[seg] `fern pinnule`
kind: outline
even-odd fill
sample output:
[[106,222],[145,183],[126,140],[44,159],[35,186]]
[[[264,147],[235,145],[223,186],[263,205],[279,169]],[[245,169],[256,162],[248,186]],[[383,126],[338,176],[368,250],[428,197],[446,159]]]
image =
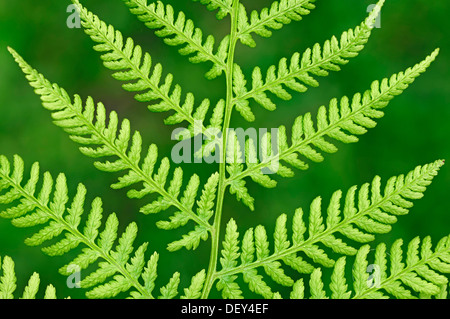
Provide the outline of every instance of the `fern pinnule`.
[[[268,132],[262,139],[268,142],[267,150],[277,149],[262,158],[247,156],[245,165],[236,166],[231,170],[226,182],[230,185],[239,185],[242,192],[247,191],[242,181],[248,176],[255,182],[265,187],[275,187],[278,183],[267,175],[262,173],[262,169],[270,169],[276,162],[278,166],[275,173],[284,177],[290,177],[294,175],[293,170],[281,163],[288,164],[295,168],[302,170],[308,169],[309,165],[299,157],[299,155],[313,162],[322,162],[324,158],[321,152],[330,153],[335,153],[337,148],[333,143],[329,142],[325,138],[345,143],[354,143],[358,141],[358,136],[365,134],[367,130],[376,126],[375,120],[384,116],[382,109],[386,107],[394,97],[399,95],[414,82],[416,78],[424,72],[436,58],[440,49],[436,49],[431,55],[413,67],[380,81],[374,81],[370,89],[364,92],[355,94],[351,100],[347,97],[343,97],[340,101],[336,99],[331,100],[328,108],[321,106],[317,113],[317,120],[315,124],[310,113],[297,117],[292,128],[291,144],[289,144],[285,126],[278,127],[278,134],[275,148]],[[247,154],[256,153],[254,141],[247,141]]]
[[[284,87],[294,91],[302,93],[306,91],[308,86],[316,87],[320,84],[313,76],[328,76],[330,71],[340,71],[340,65],[344,65],[348,63],[349,59],[357,56],[369,39],[372,33],[374,26],[374,22],[383,5],[384,1],[380,1],[365,20],[360,25],[353,29],[343,32],[339,40],[334,36],[325,42],[322,47],[317,42],[312,49],[308,48],[303,54],[298,53],[294,53],[289,62],[289,66],[286,58],[282,58],[279,62],[277,67],[273,65],[268,69],[264,80],[260,67],[255,67],[252,74],[252,88],[248,91],[244,81],[237,82],[240,77],[235,77],[235,95],[234,102],[238,111],[241,110],[242,115],[251,122],[254,118],[251,111],[242,111],[249,108],[249,99],[253,99],[266,109],[272,111],[276,109],[276,105],[269,97],[267,93],[269,92],[284,100],[289,100],[293,97]],[[240,68],[235,71],[241,73]]]
[[166,5],[160,1],[151,4],[147,4],[147,0],[123,0],[133,14],[137,15],[140,21],[144,22],[147,27],[151,29],[156,29],[155,34],[159,37],[163,37],[165,43],[172,46],[184,46],[178,51],[183,55],[190,55],[189,60],[193,63],[199,63],[209,61],[213,62],[213,68],[206,74],[207,78],[212,79],[222,74],[226,67],[225,60],[227,56],[227,51],[229,43],[229,37],[225,37],[220,43],[216,53],[214,53],[215,38],[211,35],[207,36],[205,42],[203,42],[203,33],[201,29],[194,26],[194,22],[190,19],[186,19],[185,13],[180,12],[176,16],[174,9],[170,4]]
[[184,295],[179,298],[183,299],[199,299],[201,296],[201,294],[206,277],[206,273],[205,270],[202,270],[193,277],[191,281],[191,285],[187,288],[184,289]]
[[[17,289],[16,280],[17,282],[15,271],[15,264],[12,258],[8,256],[4,256],[3,261],[0,255],[0,298],[1,299],[14,299],[14,293]],[[20,299],[36,299],[40,286],[40,278],[39,274],[35,272],[30,278],[27,285],[24,289],[23,294]],[[52,285],[48,285],[45,291],[44,299],[57,299],[56,294],[56,288]]]
[[[43,252],[51,256],[57,256],[65,254],[82,244],[86,246],[74,260],[59,270],[64,275],[70,275],[75,265],[80,270],[84,270],[98,261],[98,268],[83,279],[80,283],[81,288],[90,289],[86,294],[90,298],[110,298],[131,290],[131,296],[135,298],[154,298],[152,291],[156,277],[158,254],[154,254],[146,264],[145,259],[145,253],[147,249],[148,243],[143,243],[135,250],[134,245],[138,230],[134,222],[128,225],[122,235],[118,238],[119,221],[115,214],[110,214],[104,223],[104,229],[100,232],[103,215],[102,202],[100,198],[94,199],[83,230],[79,228],[85,213],[84,208],[86,193],[85,185],[79,184],[71,205],[67,207],[69,200],[66,179],[64,175],[60,174],[54,183],[52,176],[47,172],[43,174],[43,181],[38,195],[35,195],[40,178],[38,162],[32,165],[30,179],[23,186],[24,166],[23,160],[18,156],[14,156],[13,171],[10,163],[6,157],[0,156],[0,191],[4,194],[0,195],[0,204],[9,206],[0,213],[0,217],[11,219],[12,224],[17,227],[26,227],[41,226],[40,230],[25,240],[26,245],[39,246],[54,239],[59,238],[57,242],[43,248]],[[163,287],[161,291],[162,297],[172,298],[176,296],[179,282],[179,273],[175,273],[167,286]]]
[[[283,214],[277,219],[274,233],[273,254],[269,249],[269,242],[266,230],[262,225],[246,230],[240,250],[238,242],[239,235],[235,221],[231,220],[228,225],[223,246],[221,263],[223,268],[213,277],[219,281],[218,288],[233,287],[232,293],[223,290],[223,297],[228,298],[240,295],[240,289],[236,284],[232,286],[237,274],[242,274],[245,282],[249,284],[250,289],[266,298],[273,298],[273,292],[257,272],[257,268],[263,268],[265,273],[278,284],[292,286],[295,281],[284,273],[281,262],[300,273],[312,273],[316,266],[331,267],[336,263],[322,247],[326,247],[338,255],[356,255],[357,249],[343,240],[344,239],[359,243],[365,243],[375,240],[374,234],[388,233],[391,229],[391,225],[397,222],[397,217],[408,213],[413,205],[411,201],[421,198],[440,168],[444,163],[441,159],[433,163],[417,167],[406,175],[389,178],[382,195],[380,177],[375,177],[371,184],[367,183],[359,188],[355,186],[349,189],[345,196],[344,205],[341,206],[342,192],[338,191],[332,195],[325,217],[322,211],[322,199],[318,196],[311,204],[308,225],[304,220],[304,212],[300,207],[295,213],[292,219],[292,239],[288,240],[287,216]],[[240,256],[241,264],[237,263]]]
[[[100,170],[108,172],[126,172],[112,187],[117,190],[143,184],[143,189],[130,189],[127,194],[131,198],[141,198],[154,193],[159,195],[156,200],[142,207],[141,212],[145,214],[156,214],[175,206],[177,210],[170,220],[156,223],[160,228],[173,229],[185,226],[191,219],[197,225],[194,230],[184,237],[182,241],[176,241],[168,247],[172,250],[184,247],[191,249],[197,248],[201,240],[206,240],[211,229],[209,220],[212,216],[211,207],[200,198],[198,211],[194,209],[195,201],[199,192],[200,182],[199,177],[195,174],[191,176],[183,193],[181,193],[183,184],[183,171],[179,166],[174,169],[172,178],[169,178],[170,162],[168,158],[163,158],[157,169],[158,157],[158,148],[153,143],[149,148],[147,153],[141,164],[142,140],[139,131],[131,133],[130,124],[127,118],[120,123],[117,113],[113,111],[108,116],[102,103],[95,104],[93,99],[89,97],[84,106],[80,97],[76,94],[73,102],[64,89],[50,82],[24,61],[22,57],[10,48],[11,53],[26,75],[31,85],[41,97],[44,107],[52,112],[52,117],[56,125],[64,129],[76,143],[83,145],[79,150],[85,155],[97,159],[94,165]],[[210,198],[214,199],[217,183],[217,177],[215,173],[202,191]],[[102,162],[98,159],[112,157],[118,158],[113,162],[108,161]]]

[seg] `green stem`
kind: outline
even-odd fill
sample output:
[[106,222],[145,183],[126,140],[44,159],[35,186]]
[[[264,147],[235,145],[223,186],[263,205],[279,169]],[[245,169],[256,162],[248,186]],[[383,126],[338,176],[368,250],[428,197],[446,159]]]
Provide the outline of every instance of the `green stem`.
[[233,78],[234,58],[236,45],[238,38],[237,27],[239,8],[239,0],[233,0],[231,19],[231,23],[230,44],[228,54],[226,73],[226,102],[224,123],[222,130],[223,138],[222,142],[221,159],[219,171],[219,181],[217,201],[215,217],[213,227],[210,260],[206,279],[201,298],[205,299],[208,297],[216,277],[217,266],[219,251],[219,244],[221,223],[224,197],[227,185],[226,180],[226,152],[228,136],[228,129],[230,125],[234,97],[233,96]]

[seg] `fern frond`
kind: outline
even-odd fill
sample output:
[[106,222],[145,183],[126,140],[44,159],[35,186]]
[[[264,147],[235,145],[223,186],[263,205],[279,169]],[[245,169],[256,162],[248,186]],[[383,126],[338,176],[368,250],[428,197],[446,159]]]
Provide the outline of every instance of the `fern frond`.
[[[113,111],[108,116],[102,103],[95,104],[93,99],[89,97],[84,105],[80,97],[76,94],[73,102],[64,89],[55,84],[51,83],[23,60],[14,50],[9,50],[19,64],[36,93],[40,96],[44,107],[51,112],[54,123],[68,133],[73,141],[82,145],[79,150],[87,156],[98,159],[116,157],[115,161],[101,161],[97,160],[94,164],[97,169],[107,172],[126,172],[112,187],[117,190],[142,184],[143,188],[138,190],[134,188],[128,191],[128,197],[133,198],[142,198],[151,194],[159,194],[158,198],[140,210],[145,214],[155,214],[173,207],[178,211],[171,218],[170,222],[157,222],[158,227],[166,229],[174,229],[185,225],[191,220],[197,224],[193,236],[196,242],[185,241],[178,248],[185,246],[191,248],[197,248],[200,239],[206,240],[211,229],[209,221],[213,214],[212,209],[204,199],[200,199],[198,210],[193,209],[199,190],[200,182],[199,177],[195,174],[190,177],[187,185],[182,193],[183,179],[183,170],[178,166],[173,172],[173,176],[169,178],[170,166],[169,158],[163,158],[157,168],[158,160],[158,149],[156,145],[151,144],[142,162],[142,140],[139,132],[131,132],[130,123],[126,119],[120,122],[117,113]],[[214,200],[217,182],[217,176],[213,175],[205,186],[204,192],[208,198]]]
[[251,47],[255,47],[256,45],[252,35],[254,33],[263,37],[270,37],[273,33],[268,29],[279,30],[285,25],[291,23],[291,21],[300,21],[304,16],[309,14],[315,7],[314,2],[316,0],[281,0],[279,1],[274,1],[270,8],[263,8],[260,13],[255,10],[251,11],[250,20],[244,6],[240,4],[239,12],[238,33],[238,37],[241,42]]
[[[297,209],[292,219],[292,234],[289,240],[287,225],[287,216],[283,213],[277,220],[273,237],[273,252],[269,250],[270,245],[266,229],[261,225],[246,231],[240,247],[238,242],[239,234],[235,223],[232,219],[228,225],[222,250],[222,268],[214,277],[220,281],[219,287],[223,287],[224,283],[237,285],[235,281],[237,274],[242,274],[245,282],[249,284],[251,290],[268,298],[273,297],[273,292],[269,291],[269,286],[256,271],[261,267],[267,275],[277,283],[286,286],[294,286],[294,281],[283,270],[281,261],[299,273],[312,273],[317,265],[330,268],[336,263],[323,248],[327,248],[340,255],[354,255],[358,252],[351,242],[364,243],[374,240],[374,235],[389,232],[399,216],[407,214],[413,205],[411,200],[420,199],[444,162],[440,160],[433,163],[417,167],[407,174],[391,178],[387,181],[383,195],[381,191],[381,177],[375,177],[371,184],[367,183],[359,188],[355,186],[349,189],[345,196],[344,205],[341,205],[343,195],[341,191],[337,191],[332,195],[325,216],[322,209],[322,199],[318,196],[311,204],[308,225],[304,220],[304,213],[301,208]],[[321,289],[317,285],[316,296],[322,296]],[[340,295],[346,295],[346,291],[342,290]],[[224,297],[230,297],[225,292]],[[350,240],[347,244],[344,239]]]
[[334,36],[325,42],[322,47],[318,43],[314,45],[312,49],[308,48],[303,54],[295,53],[291,58],[288,64],[287,58],[282,58],[279,62],[277,67],[273,65],[268,69],[264,80],[260,67],[255,67],[252,74],[252,87],[250,91],[246,87],[246,81],[239,67],[236,66],[236,73],[241,76],[235,77],[234,91],[236,96],[233,103],[236,105],[236,109],[249,121],[253,121],[254,117],[249,105],[249,99],[253,99],[266,109],[272,111],[276,109],[276,105],[267,94],[269,92],[284,100],[289,100],[293,97],[285,88],[302,93],[308,89],[308,86],[317,87],[319,84],[315,77],[322,76],[328,76],[330,71],[340,71],[340,65],[344,65],[348,63],[349,59],[357,56],[369,39],[372,33],[374,22],[379,13],[384,2],[383,0],[378,5],[360,25],[353,29],[343,32],[339,40]]
[[[132,290],[131,296],[135,298],[153,298],[152,291],[156,277],[157,256],[156,252],[149,260],[145,269],[145,254],[148,244],[144,243],[135,250],[134,243],[138,230],[135,223],[130,223],[118,239],[119,220],[115,214],[110,214],[103,224],[102,220],[103,216],[102,199],[96,198],[91,204],[91,209],[87,216],[84,228],[80,229],[85,206],[86,189],[84,185],[79,184],[72,202],[68,208],[69,199],[65,175],[60,174],[55,181],[49,172],[44,173],[42,183],[38,192],[38,184],[41,177],[38,163],[33,164],[28,181],[24,182],[24,162],[19,156],[14,156],[13,168],[6,157],[0,156],[0,204],[9,205],[0,213],[0,217],[10,219],[13,225],[20,228],[37,226],[41,229],[25,240],[26,245],[39,246],[51,240],[51,245],[42,248],[43,252],[51,256],[57,256],[65,254],[82,244],[86,246],[74,260],[60,269],[61,274],[69,276],[74,269],[86,271],[89,266],[98,262],[98,267],[81,281],[80,286],[86,289],[91,289],[85,294],[90,298],[108,298],[115,297],[120,293]],[[171,284],[171,292],[178,286]],[[100,231],[102,224],[105,228]],[[57,242],[53,241],[58,238]]]
[[415,66],[381,81],[372,82],[371,88],[362,94],[358,93],[354,95],[351,101],[345,96],[339,101],[335,99],[331,100],[328,108],[321,106],[318,111],[316,128],[310,113],[297,117],[292,128],[291,146],[289,145],[285,127],[279,126],[276,139],[268,132],[261,138],[265,151],[261,159],[251,154],[257,154],[255,141],[248,140],[246,144],[246,169],[243,164],[232,170],[226,182],[231,186],[235,184],[245,184],[242,179],[249,177],[255,182],[265,187],[275,187],[277,183],[267,175],[263,173],[265,169],[284,177],[290,177],[294,175],[293,170],[281,163],[286,163],[300,170],[305,170],[309,168],[308,164],[299,158],[299,155],[314,162],[322,162],[324,158],[321,152],[332,153],[337,152],[337,147],[324,138],[327,138],[345,143],[354,143],[358,141],[358,135],[366,134],[367,130],[376,126],[375,120],[384,116],[382,109],[386,107],[393,98],[401,94],[420,75],[428,68],[438,55],[439,48],[423,61]]
[[[378,245],[375,250],[373,263],[368,259],[371,249],[369,245],[365,245],[358,250],[353,266],[352,276],[353,280],[348,285],[345,273],[346,257],[342,257],[336,262],[330,284],[331,296],[328,296],[324,293],[317,293],[323,285],[321,269],[317,268],[313,271],[309,284],[311,292],[310,298],[315,299],[322,297],[336,299],[387,299],[394,298],[401,299],[446,298],[446,291],[448,284],[448,279],[444,274],[450,274],[450,236],[441,239],[433,251],[430,237],[426,237],[421,241],[418,236],[409,243],[405,259],[402,247],[403,240],[399,239],[392,245],[389,254],[384,243]],[[299,297],[303,299],[305,295],[293,294],[294,299]],[[353,286],[353,291],[348,290],[349,285]]]
[[[194,95],[190,93],[186,94],[183,101],[182,88],[177,84],[173,84],[173,74],[168,74],[161,84],[163,69],[160,63],[152,67],[152,59],[149,53],[143,53],[141,47],[135,44],[131,38],[124,39],[121,33],[101,20],[76,1],[79,8],[82,24],[85,29],[86,34],[90,36],[92,40],[98,44],[94,46],[95,50],[102,53],[101,58],[105,67],[113,71],[113,78],[127,83],[122,86],[126,90],[132,92],[140,92],[135,97],[138,101],[146,103],[159,101],[148,106],[149,110],[155,112],[175,111],[173,115],[165,119],[165,124],[174,125],[186,121],[189,125],[189,131],[194,134],[194,124],[204,122],[211,101],[204,99],[196,108]],[[201,132],[207,132],[206,128],[201,124]]]
[[229,44],[229,37],[224,38],[220,44],[216,53],[214,53],[215,38],[211,35],[207,36],[205,41],[203,41],[203,33],[200,28],[196,27],[191,19],[187,19],[183,11],[176,14],[172,6],[168,4],[166,5],[159,0],[155,3],[147,4],[147,0],[123,0],[133,14],[137,15],[139,19],[150,29],[156,29],[155,34],[159,37],[164,38],[164,42],[171,46],[184,46],[178,51],[183,55],[190,55],[189,60],[193,63],[199,63],[209,61],[213,63],[213,68],[207,73],[206,77],[210,79],[220,76],[226,68],[227,51]]
[[195,2],[199,2],[204,5],[206,5],[208,10],[213,11],[218,9],[219,10],[216,15],[216,17],[220,20],[227,16],[227,15],[231,13],[232,9],[232,0],[192,0]]
[[[14,293],[17,289],[16,280],[17,282],[15,271],[15,264],[12,258],[6,255],[2,260],[0,255],[0,299],[14,299]],[[39,291],[40,285],[40,277],[38,273],[33,273],[29,280],[27,285],[24,290],[22,297],[19,299],[35,299]],[[44,299],[56,299],[56,291],[53,285],[48,285],[44,295]]]

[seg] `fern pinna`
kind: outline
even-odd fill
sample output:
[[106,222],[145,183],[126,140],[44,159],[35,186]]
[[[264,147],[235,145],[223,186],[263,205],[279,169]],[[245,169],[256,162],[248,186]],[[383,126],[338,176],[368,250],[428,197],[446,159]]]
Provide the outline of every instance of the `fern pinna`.
[[[25,243],[34,247],[50,242],[41,250],[51,256],[62,255],[77,249],[77,257],[60,269],[61,274],[69,277],[74,266],[91,272],[79,282],[89,298],[109,298],[126,295],[132,298],[209,298],[214,287],[226,298],[237,299],[256,295],[266,298],[447,298],[448,280],[444,274],[450,272],[450,239],[445,237],[433,248],[430,237],[413,239],[408,245],[404,261],[401,239],[394,242],[388,254],[386,244],[379,244],[372,253],[369,245],[377,234],[388,233],[401,216],[410,212],[414,200],[420,199],[445,161],[440,160],[417,167],[408,173],[390,178],[384,184],[377,175],[370,183],[352,187],[344,193],[339,189],[325,203],[320,196],[313,200],[309,208],[299,208],[291,214],[277,216],[273,236],[269,236],[265,226],[259,225],[240,231],[238,214],[228,221],[223,218],[224,197],[228,191],[251,210],[257,210],[254,198],[246,186],[249,180],[268,188],[275,188],[278,182],[273,176],[292,177],[295,169],[307,170],[312,162],[323,162],[325,153],[337,153],[337,143],[354,143],[370,129],[374,128],[392,99],[401,94],[429,67],[439,54],[439,48],[412,67],[373,83],[365,92],[333,99],[315,113],[297,114],[289,132],[283,124],[261,137],[261,146],[252,137],[241,143],[235,131],[231,130],[231,119],[234,109],[248,122],[255,122],[254,103],[269,111],[275,111],[278,103],[275,99],[290,100],[293,93],[303,93],[319,84],[319,79],[337,71],[361,52],[372,34],[376,19],[385,1],[381,0],[362,23],[324,42],[280,60],[266,70],[254,65],[250,80],[235,59],[238,42],[254,48],[256,35],[267,38],[287,24],[301,20],[315,9],[315,0],[280,0],[261,10],[249,12],[240,0],[198,0],[220,20],[229,18],[231,31],[220,40],[202,30],[184,13],[161,1],[150,3],[146,0],[123,0],[125,7],[168,45],[173,46],[192,63],[208,63],[211,68],[206,74],[207,79],[225,78],[225,96],[217,101],[196,100],[193,93],[184,91],[173,75],[169,73],[135,42],[83,6],[78,0],[73,0],[86,34],[91,38],[103,64],[119,82],[152,112],[170,112],[164,123],[170,125],[186,125],[179,139],[189,139],[201,134],[203,145],[195,156],[217,156],[219,168],[203,181],[197,173],[187,177],[182,168],[167,156],[160,159],[155,141],[145,150],[140,132],[132,129],[130,122],[91,97],[72,96],[64,89],[47,79],[12,48],[8,48],[57,126],[63,129],[80,148],[81,153],[95,159],[94,166],[101,171],[120,174],[112,189],[127,189],[129,199],[147,199],[140,211],[144,214],[159,214],[155,225],[164,230],[182,229],[185,234],[167,244],[168,251],[184,249],[195,250],[206,240],[210,245],[210,264],[201,266],[182,292],[179,288],[182,269],[178,269],[156,293],[158,253],[148,254],[148,242],[134,245],[139,229],[134,221],[119,235],[119,214],[104,214],[101,199],[97,197],[87,206],[85,185],[79,183],[75,196],[70,200],[65,175],[60,173],[55,180],[49,172],[41,174],[39,163],[34,163],[26,174],[22,157],[0,157],[0,217],[11,219],[13,226],[39,228]],[[0,298],[12,298],[16,288],[13,260],[5,256],[0,284]],[[33,274],[22,298],[34,298],[39,290],[39,275]],[[347,260],[353,258],[352,283],[348,278]],[[56,298],[55,287],[48,286],[45,298]],[[331,280],[322,280],[326,268],[332,269]],[[376,274],[368,274],[369,265],[377,268]],[[290,294],[283,293],[282,286],[288,287]]]

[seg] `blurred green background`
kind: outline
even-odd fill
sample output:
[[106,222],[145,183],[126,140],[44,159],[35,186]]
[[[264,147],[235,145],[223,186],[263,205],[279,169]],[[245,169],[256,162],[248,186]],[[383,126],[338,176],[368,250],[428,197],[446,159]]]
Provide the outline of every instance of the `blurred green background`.
[[[292,126],[293,118],[308,111],[313,111],[333,98],[366,90],[372,81],[406,69],[423,59],[437,47],[442,48],[438,61],[401,96],[396,98],[386,110],[386,116],[355,145],[339,145],[340,152],[326,156],[325,163],[313,164],[307,172],[298,172],[293,179],[281,179],[277,189],[265,189],[250,182],[249,189],[256,199],[255,212],[251,212],[229,195],[225,199],[224,223],[231,217],[237,219],[241,231],[263,223],[271,233],[276,217],[283,212],[291,216],[297,207],[308,208],[312,199],[320,195],[327,202],[333,191],[368,182],[376,175],[386,178],[408,172],[418,165],[428,163],[440,158],[450,158],[450,106],[449,69],[450,47],[448,39],[450,5],[447,1],[405,0],[388,0],[382,12],[381,28],[375,30],[363,53],[338,72],[320,80],[320,88],[310,89],[306,94],[294,94],[294,99],[288,102],[278,101],[277,112],[269,112],[253,103],[258,127]],[[144,105],[133,100],[133,94],[125,92],[102,65],[97,53],[92,50],[92,42],[81,29],[69,29],[66,25],[68,1],[0,0],[0,153],[10,157],[19,153],[29,166],[35,161],[39,161],[43,170],[67,175],[72,193],[80,181],[88,187],[90,200],[99,195],[104,199],[105,212],[117,212],[123,226],[135,219],[141,228],[138,242],[150,241],[152,249],[161,253],[159,287],[166,283],[170,274],[177,270],[182,273],[182,287],[186,287],[192,275],[208,265],[209,242],[203,243],[195,253],[183,251],[168,253],[164,248],[170,240],[178,239],[182,231],[169,232],[158,230],[154,225],[158,217],[138,215],[139,207],[149,200],[138,202],[127,199],[125,191],[113,191],[109,186],[118,177],[97,171],[92,165],[92,160],[80,154],[76,145],[69,140],[66,134],[52,124],[48,111],[44,109],[6,49],[7,44],[17,50],[31,65],[72,94],[89,95],[130,120],[134,129],[140,130],[147,144],[157,143],[161,156],[169,156],[174,142],[169,139],[173,128],[161,124],[167,114],[151,114]],[[293,23],[276,32],[270,40],[256,37],[257,46],[254,50],[239,44],[236,58],[249,78],[254,66],[259,65],[264,69],[297,51],[302,52],[317,42],[322,43],[327,39],[359,24],[366,16],[367,7],[375,0],[318,0],[316,9],[302,21]],[[168,47],[129,12],[120,0],[83,0],[87,7],[149,51],[155,61],[163,64],[165,71],[174,73],[176,82],[182,85],[184,92],[192,91],[199,100],[207,97],[216,102],[224,94],[224,77],[209,82],[203,75],[210,68],[209,64],[192,65],[172,47]],[[436,241],[450,232],[450,202],[447,197],[450,171],[445,165],[423,199],[417,202],[409,215],[401,217],[391,233],[378,237],[378,241],[391,243],[397,238],[411,239],[416,236],[430,235]],[[23,241],[33,230],[14,229],[7,220],[0,220],[0,256],[9,255],[15,259],[20,288],[34,271],[40,272],[43,284],[55,284],[59,297],[83,298],[83,291],[67,289],[64,278],[56,270],[75,255],[53,258],[41,254],[40,249],[24,246]],[[188,0],[166,1],[181,10],[208,34],[215,34],[219,40],[228,31],[228,19],[219,21],[199,3]],[[205,181],[215,166],[196,165],[186,165],[186,175],[196,172]],[[251,10],[271,5],[269,0],[242,0]],[[232,127],[249,126],[235,112]]]

